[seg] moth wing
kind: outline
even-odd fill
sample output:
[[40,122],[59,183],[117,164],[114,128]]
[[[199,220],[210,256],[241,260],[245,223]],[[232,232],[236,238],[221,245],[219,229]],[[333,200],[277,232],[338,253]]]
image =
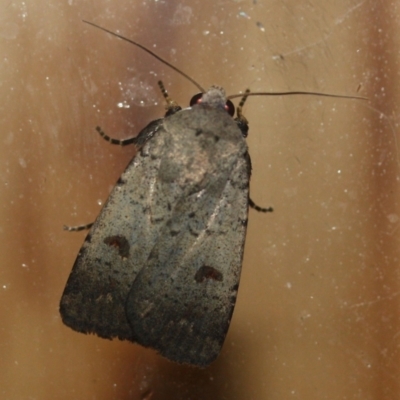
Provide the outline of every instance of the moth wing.
[[[248,213],[248,190],[250,170],[250,162],[241,137],[233,145],[233,151],[225,153],[223,137],[218,136],[219,150],[215,150],[213,140],[199,143],[197,151],[217,152],[207,157],[214,159],[210,170],[204,174],[205,178],[199,183],[187,182],[188,189],[169,203],[172,212],[161,228],[158,239],[151,250],[147,261],[134,280],[126,302],[126,314],[132,329],[133,340],[145,346],[155,348],[164,356],[176,362],[205,366],[212,362],[219,354],[229,326],[234,307],[239,283]],[[233,121],[223,119],[218,129],[241,136]],[[170,193],[168,181],[157,189],[162,193]],[[198,115],[189,113],[193,127]],[[195,139],[191,138],[191,147],[196,149]],[[190,132],[182,127],[183,134],[190,136]],[[200,136],[204,135],[207,129],[203,126]],[[186,175],[192,170],[186,165]],[[196,168],[208,163],[203,161]]]
[[237,126],[225,111],[196,106],[191,110],[185,110],[164,119],[156,125],[158,132],[154,135],[152,123],[140,133],[144,145],[121,176],[80,250],[61,299],[60,312],[64,323],[79,332],[96,334],[105,338],[115,337],[135,341],[143,345],[152,347],[171,360],[205,366],[217,357],[227,332],[235,301],[239,279],[247,219],[248,191],[250,168],[246,145]]
[[131,328],[126,320],[125,307],[126,299],[136,275],[145,264],[157,237],[154,231],[160,228],[151,222],[149,214],[144,211],[150,202],[153,194],[147,185],[158,178],[157,159],[148,165],[147,155],[156,152],[163,147],[164,136],[155,133],[162,130],[162,119],[151,123],[141,131],[138,137],[143,148],[131,161],[113,189],[108,199],[86,238],[80,250],[69,277],[60,302],[60,312],[64,323],[76,331],[87,333],[94,333],[104,338],[132,339]]

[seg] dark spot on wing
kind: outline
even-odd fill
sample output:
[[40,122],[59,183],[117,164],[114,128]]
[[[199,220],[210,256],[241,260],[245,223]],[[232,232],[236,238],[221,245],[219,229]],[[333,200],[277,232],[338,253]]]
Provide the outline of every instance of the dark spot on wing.
[[206,279],[210,279],[218,281],[222,281],[223,279],[223,274],[219,271],[212,267],[203,265],[205,266],[200,267],[196,273],[194,279],[195,277],[196,282],[200,283],[205,281]]
[[126,238],[122,236],[117,235],[115,236],[111,236],[107,237],[104,239],[104,243],[108,245],[117,249],[120,256],[124,258],[128,258],[129,256],[129,251],[130,247],[129,243]]

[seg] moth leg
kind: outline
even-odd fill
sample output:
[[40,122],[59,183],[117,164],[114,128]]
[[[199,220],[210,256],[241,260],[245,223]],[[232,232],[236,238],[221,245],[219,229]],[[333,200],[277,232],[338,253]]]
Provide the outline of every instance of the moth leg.
[[[137,141],[137,137],[125,139],[124,140],[114,139],[105,134],[100,127],[96,127],[97,132],[106,140],[112,144],[118,144],[122,146],[138,142]],[[74,226],[68,226],[64,225],[63,228],[65,230],[71,232],[73,231],[76,232],[89,229],[92,227],[93,223],[89,223],[89,224]]]
[[[162,122],[162,118],[157,120],[153,121],[145,128],[140,132],[138,136],[125,139],[116,139],[109,136],[97,125],[96,130],[100,135],[104,139],[112,144],[123,146],[131,144],[135,144],[139,148],[143,146],[157,131]],[[174,114],[182,109],[176,102],[169,97],[167,92],[161,80],[158,84],[163,95],[167,103],[166,108],[166,112],[165,117]]]
[[[101,137],[112,144],[123,146],[131,144],[135,144],[137,148],[141,147],[150,139],[151,139],[158,130],[162,123],[162,119],[158,119],[148,124],[148,126],[141,131],[138,136],[125,139],[115,139],[109,136],[97,125],[96,130],[100,135]],[[174,101],[169,97],[167,92],[161,80],[158,84],[163,95],[167,103],[165,116],[171,115],[183,109]],[[63,229],[69,231],[79,231],[86,230],[90,229],[93,223],[75,226],[68,226],[64,225]]]
[[273,208],[272,207],[264,208],[259,206],[252,201],[250,197],[249,199],[249,206],[259,212],[273,212]]
[[175,101],[170,98],[162,82],[163,81],[158,81],[158,84],[160,88],[162,94],[166,101],[166,112],[165,117],[169,116],[174,114],[182,109]]
[[69,231],[78,231],[87,230],[91,228],[93,224],[94,223],[90,223],[85,225],[72,226],[68,226],[64,225],[63,228],[64,230]]
[[106,134],[104,132],[98,125],[96,128],[96,130],[100,135],[102,137],[106,140],[112,144],[115,144],[123,146],[131,144],[135,144],[137,141],[137,137],[135,137],[119,140],[121,139],[116,139],[112,138]]
[[[249,89],[246,89],[244,94],[236,110],[236,116],[235,121],[241,131],[244,138],[246,138],[248,134],[249,127],[248,126],[248,120],[244,116],[242,112],[243,107],[246,100],[250,91]],[[266,208],[261,207],[254,203],[254,201],[249,197],[249,206],[259,212],[272,212],[274,208],[270,207]],[[251,161],[250,156],[248,153],[247,155],[249,162],[249,176],[251,172]]]
[[237,124],[242,133],[242,135],[245,139],[248,135],[249,128],[248,125],[248,121],[244,116],[242,112],[243,107],[246,100],[250,91],[251,90],[247,89],[246,90],[237,108],[236,109],[236,113],[237,117],[234,120]]

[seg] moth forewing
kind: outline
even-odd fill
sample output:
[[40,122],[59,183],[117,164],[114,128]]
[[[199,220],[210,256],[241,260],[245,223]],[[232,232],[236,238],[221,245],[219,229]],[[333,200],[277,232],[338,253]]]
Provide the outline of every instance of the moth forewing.
[[[148,199],[151,195],[151,190],[140,192],[145,184],[157,178],[158,170],[153,168],[147,168],[141,156],[133,158],[119,179],[86,238],[76,260],[61,299],[60,310],[64,323],[74,329],[84,333],[94,333],[104,338],[111,338],[116,337],[130,340],[132,336],[130,327],[126,320],[125,311],[126,298],[134,279],[147,260],[147,256],[154,244],[155,236],[153,230],[157,227],[148,223],[149,216],[142,211],[147,207]],[[160,147],[163,136],[156,141],[147,140],[143,154],[150,151],[153,144]],[[154,133],[153,127],[151,123],[137,137],[151,137]],[[136,255],[132,263],[132,254]],[[132,210],[139,210],[135,215]]]
[[216,358],[224,341],[234,306],[239,282],[247,220],[250,165],[246,144],[235,121],[222,109],[203,104],[184,110],[165,118],[158,124],[156,132],[141,132],[140,136],[148,139],[122,175],[82,246],[61,299],[61,314],[65,323],[77,331],[96,334],[102,337],[126,339],[154,348],[171,360],[205,367]]
[[[127,302],[127,316],[132,327],[134,340],[146,346],[152,347],[168,358],[178,362],[206,366],[218,356],[228,329],[235,302],[239,282],[247,220],[248,198],[249,164],[246,145],[237,126],[225,111],[212,109],[202,106],[194,106],[192,110],[184,110],[176,121],[172,118],[164,123],[165,133],[171,145],[165,155],[173,153],[175,157],[166,156],[161,163],[167,168],[164,174],[170,178],[173,172],[177,181],[181,183],[183,190],[179,198],[175,198],[168,221],[161,228],[159,239],[149,255],[148,263],[141,270],[133,283]],[[172,194],[170,182],[160,178],[157,192]],[[177,163],[177,158],[186,160],[185,164]],[[204,122],[206,113],[210,123]]]

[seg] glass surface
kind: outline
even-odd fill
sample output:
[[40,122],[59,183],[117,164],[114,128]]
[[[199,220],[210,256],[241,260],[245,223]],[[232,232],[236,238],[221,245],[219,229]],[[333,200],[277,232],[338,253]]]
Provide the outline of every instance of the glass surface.
[[[386,400],[400,398],[399,361],[400,336],[399,215],[399,23],[400,1],[346,0],[331,2],[297,0],[189,1],[39,1],[31,2],[2,1],[0,30],[1,78],[0,114],[2,131],[1,157],[0,274],[1,356],[0,397],[6,399],[211,399],[303,400],[339,399]],[[94,129],[98,124],[110,135],[119,139],[136,135],[148,122],[163,115],[165,106],[156,82],[161,78],[171,97],[185,107],[197,89],[178,74],[131,45],[81,22],[84,18],[144,44],[207,87],[218,83],[231,95],[245,90],[260,91],[303,90],[368,97],[368,101],[305,96],[249,98],[243,112],[250,122],[249,145],[253,166],[251,197],[257,204],[274,207],[274,213],[266,215],[251,210],[238,300],[223,351],[215,363],[205,370],[177,365],[138,345],[78,334],[62,324],[58,310],[59,298],[86,233],[63,232],[62,226],[93,222],[113,185],[135,152],[132,148],[112,146],[100,138]]]

